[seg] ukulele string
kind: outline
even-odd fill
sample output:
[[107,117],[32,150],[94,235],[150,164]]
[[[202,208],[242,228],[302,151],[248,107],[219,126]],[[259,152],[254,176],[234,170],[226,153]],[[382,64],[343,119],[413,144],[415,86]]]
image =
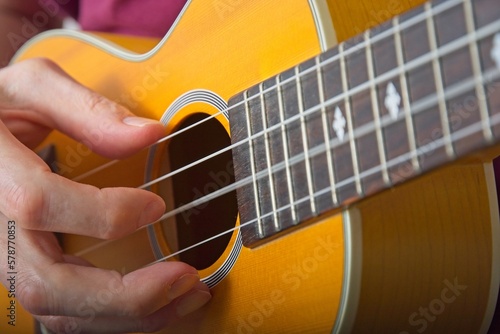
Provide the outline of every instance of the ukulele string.
[[[243,185],[253,181],[249,178],[240,181],[232,185],[210,194],[182,207],[167,213],[159,219],[156,223],[167,218],[174,216],[179,213],[193,208],[199,205],[207,202],[222,195],[232,191]],[[474,87],[473,80],[469,79],[468,85],[466,81],[464,84],[456,86],[454,90],[452,88],[448,88],[445,96],[448,100],[452,95],[456,96],[467,91]],[[412,108],[412,113],[415,114],[435,104],[432,100],[437,101],[437,95],[433,94],[422,101],[415,103]],[[498,78],[498,73],[494,73],[494,69],[483,75],[482,80],[482,84],[485,84]],[[365,134],[370,132],[373,126],[365,126],[365,129],[358,128],[353,135],[355,140]],[[317,155],[326,150],[325,143],[315,149],[311,150],[316,152],[314,155],[310,154],[310,157]],[[305,158],[303,154],[292,158],[291,161],[293,161],[292,165],[304,160]],[[272,167],[273,174],[277,170],[281,170],[285,167],[283,164]],[[269,170],[263,171],[258,175],[259,178],[263,177],[269,173]],[[386,116],[381,125],[387,125],[391,123]],[[477,39],[483,38],[480,36],[490,33],[484,30],[483,33],[478,35]],[[331,143],[333,150],[338,143],[332,140]],[[257,136],[267,132],[265,131],[253,136],[254,138],[250,138],[251,141]],[[328,103],[332,103],[332,101],[326,101],[324,107],[328,106]],[[78,254],[88,253],[85,250]],[[91,249],[99,248],[99,245],[97,245]],[[454,50],[449,48],[448,53]],[[490,31],[496,27],[490,27]],[[400,156],[398,161],[401,162],[401,158]],[[441,57],[444,53],[440,52]],[[243,101],[245,104],[247,101]],[[421,151],[423,148],[419,148]],[[107,242],[102,243],[106,244]]]
[[[385,165],[381,164],[360,173],[359,177],[362,179],[379,172],[386,168],[391,168],[408,162],[413,158],[429,154],[446,143],[446,138],[442,137],[418,148],[416,152],[409,152],[387,161]],[[250,183],[255,179],[247,177],[187,204],[166,213],[158,220],[146,226],[140,227],[143,229],[158,223],[166,219],[210,201]],[[184,252],[248,225],[255,224],[258,220],[290,208],[312,198],[307,196],[279,208],[233,228],[176,252],[154,262],[155,263],[178,255]],[[477,80],[471,78],[446,90],[445,99],[452,99],[469,91],[477,85]],[[457,141],[484,129],[483,121],[481,120],[462,129],[452,132],[450,140]],[[438,105],[439,96],[435,93],[415,103],[412,109],[412,115],[416,115],[429,108]],[[355,182],[356,177],[352,176],[312,194],[316,197],[329,192],[338,190]],[[487,72],[479,79],[481,84],[491,83],[500,78],[500,71],[492,69]],[[282,162],[256,174],[257,179],[267,176],[269,172],[274,174],[287,166]],[[356,129],[353,135],[354,140],[372,132],[374,128],[367,125]],[[312,158],[326,152],[327,144],[321,144],[311,149],[307,155]],[[107,240],[74,254],[80,256],[109,244],[115,240]],[[292,157],[287,165],[292,166],[305,160],[305,154],[300,154]],[[381,119],[382,127],[392,124],[397,121],[388,116]],[[490,117],[490,126],[494,126],[500,123],[500,113]],[[335,149],[339,143],[333,138],[330,142],[331,149]]]
[[[158,221],[149,225],[154,224],[161,220],[169,218],[197,207],[228,193],[236,190],[239,188],[253,183],[255,179],[259,180],[267,176],[271,173],[273,175],[289,166],[293,166],[306,160],[306,156],[303,152],[290,158],[286,164],[285,161],[277,163],[266,169],[261,170],[253,176],[249,176],[197,199],[165,213]],[[441,98],[435,93],[415,103],[412,108],[412,117],[436,105]],[[446,99],[452,99],[470,90],[476,86],[476,79],[469,79],[458,85],[449,88],[445,96]],[[373,121],[357,128],[354,132],[351,139],[345,141],[355,140],[359,139],[368,134],[374,133],[376,130]],[[307,155],[310,159],[326,152],[327,148],[326,142],[312,148],[308,151]],[[485,82],[491,82],[500,78],[500,72],[496,70],[490,70],[484,74],[483,78]],[[381,127],[386,127],[399,121],[401,119],[394,120],[389,114],[381,118]],[[330,149],[334,150],[344,143],[335,138],[329,141]],[[400,160],[400,157],[387,161],[388,166]],[[414,153],[417,157],[419,153]]]
[[[268,136],[274,131],[313,114],[317,112],[338,104],[351,96],[362,93],[403,73],[408,72],[428,63],[435,57],[430,53],[414,60],[405,65],[399,66],[372,80],[359,85],[329,99],[319,104],[276,124],[254,134],[244,139],[234,143],[207,156],[152,180],[138,187],[138,188],[143,189],[170,178],[177,174],[224,153],[234,149],[241,145],[246,145],[257,139]],[[470,43],[467,35],[442,47],[437,50],[437,57],[442,57],[450,54],[460,49]],[[500,29],[500,21],[477,33],[478,39],[487,36],[493,32]],[[370,122],[363,126],[355,130],[367,134],[362,129],[367,127],[371,130],[375,130],[376,126],[374,122]],[[262,94],[258,94],[242,101],[241,103],[247,103],[254,98],[262,98]],[[420,110],[419,101],[415,101],[412,110]],[[383,126],[388,125],[389,115],[384,116],[385,122]],[[360,137],[355,134],[354,139]],[[284,86],[284,82],[279,86]],[[430,95],[431,99],[434,96]]]
[[[394,33],[411,27],[426,20],[429,14],[426,12],[418,14],[404,22],[400,22],[397,27],[392,27],[372,37],[368,37],[352,46],[348,47],[349,41],[342,42],[345,46],[342,52],[326,59],[320,59],[316,64],[309,68],[294,74],[288,78],[273,85],[245,99],[230,106],[226,109],[211,115],[185,128],[176,131],[158,140],[144,149],[146,150],[172,139],[176,136],[195,128],[203,123],[227,113],[228,114],[238,107],[250,101],[255,98],[261,98],[266,94],[278,89],[287,84],[302,79],[307,75],[315,71],[321,71],[321,68],[332,63],[337,61],[342,57],[346,57],[356,52],[363,50],[367,47],[394,34]],[[388,79],[392,76],[399,74],[402,67],[406,68],[407,71],[422,64],[432,56],[429,55],[420,57],[411,62],[414,66],[407,65],[399,66],[372,81],[376,84]],[[77,182],[108,168],[120,162],[122,160],[113,160],[71,179]],[[369,84],[361,84],[348,90],[330,99],[332,103],[336,100],[340,100],[348,95],[350,96],[363,90],[369,88]],[[451,0],[444,3],[438,4],[433,10],[433,15],[437,15],[463,2],[463,0]],[[232,148],[239,144],[245,144],[249,141],[266,134],[266,131],[261,131],[250,138],[237,142],[230,146]],[[282,126],[284,124],[277,124],[272,129]],[[227,146],[221,153],[231,149]],[[138,188],[144,188],[148,186],[144,185]],[[293,117],[294,120],[300,117]],[[269,128],[267,132],[272,131]]]
[[[292,203],[281,207],[274,211],[269,212],[249,221],[222,232],[216,235],[172,253],[143,266],[143,268],[165,261],[211,241],[249,225],[256,224],[259,219],[263,219],[270,216],[298,205],[303,202],[311,200],[311,196],[306,196]],[[361,173],[360,172],[360,179],[382,171],[381,169],[393,167],[405,162],[409,163],[414,153],[410,152],[392,159],[385,166],[379,165]],[[460,140],[477,133],[483,131],[484,128],[481,120],[451,134],[452,140]],[[443,147],[447,144],[445,138],[442,137],[419,148],[422,156],[437,149]],[[355,177],[351,177],[333,186],[329,186],[313,194],[313,198],[339,189],[355,181]],[[493,126],[500,124],[500,114],[496,114],[490,118],[490,124]]]

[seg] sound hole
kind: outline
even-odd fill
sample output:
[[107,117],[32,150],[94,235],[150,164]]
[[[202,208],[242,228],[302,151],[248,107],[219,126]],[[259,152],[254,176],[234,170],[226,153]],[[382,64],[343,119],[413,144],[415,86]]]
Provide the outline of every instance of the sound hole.
[[[162,230],[169,249],[173,252],[185,249],[202,242],[202,244],[180,253],[178,259],[191,265],[199,270],[208,268],[218,260],[227,248],[233,233],[226,233],[221,236],[206,242],[205,241],[219,234],[230,230],[235,226],[237,214],[237,203],[235,190],[179,214],[175,218],[162,222]],[[234,175],[231,149],[212,158],[173,176],[171,180],[160,183],[158,193],[168,202],[173,203],[176,208],[196,200],[234,183]],[[162,154],[160,168],[162,175],[176,170],[201,159],[230,145],[230,138],[227,132],[220,122],[213,118],[179,135],[174,136],[166,146],[166,154]],[[182,122],[177,130],[184,129],[208,116],[200,113],[192,115]]]

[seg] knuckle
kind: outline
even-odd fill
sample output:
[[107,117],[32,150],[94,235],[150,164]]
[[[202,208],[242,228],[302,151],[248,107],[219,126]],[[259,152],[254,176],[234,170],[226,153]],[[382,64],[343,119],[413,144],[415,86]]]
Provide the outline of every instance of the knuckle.
[[43,191],[40,187],[34,186],[29,183],[25,183],[21,184],[17,184],[12,187],[8,193],[8,200],[10,201],[9,205],[12,210],[15,219],[24,227],[28,229],[39,229],[42,224],[42,218],[44,213],[45,201]]
[[108,99],[101,95],[97,93],[92,91],[88,91],[88,94],[85,94],[84,99],[85,106],[93,113],[97,114],[101,113],[105,110],[112,108],[112,103]]
[[106,213],[105,216],[105,223],[101,225],[101,229],[100,234],[102,238],[107,240],[116,239],[121,237],[124,235],[123,231],[120,227],[120,223],[116,217],[109,217],[112,216],[108,213]]
[[130,224],[129,222],[134,221],[131,217],[127,216],[125,212],[115,205],[109,204],[117,202],[113,197],[116,195],[111,192],[107,191],[107,189],[102,189],[100,193],[101,198],[98,203],[103,203],[103,215],[104,223],[100,225],[100,236],[105,239],[115,239],[123,237],[134,231],[136,227],[134,224]]
[[48,301],[48,296],[42,284],[37,283],[33,282],[24,282],[20,280],[17,287],[17,298],[26,310],[32,314],[37,315],[46,315],[52,313]]

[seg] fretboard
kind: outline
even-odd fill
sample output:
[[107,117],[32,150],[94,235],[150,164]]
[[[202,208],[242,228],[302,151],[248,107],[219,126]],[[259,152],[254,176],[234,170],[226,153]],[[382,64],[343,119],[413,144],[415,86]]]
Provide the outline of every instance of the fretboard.
[[245,184],[237,190],[244,244],[248,246],[331,210],[341,207],[496,143],[500,133],[500,8],[497,0],[448,0],[428,3],[347,42],[251,88],[232,98],[228,104],[233,145],[239,143],[233,151],[236,180]]

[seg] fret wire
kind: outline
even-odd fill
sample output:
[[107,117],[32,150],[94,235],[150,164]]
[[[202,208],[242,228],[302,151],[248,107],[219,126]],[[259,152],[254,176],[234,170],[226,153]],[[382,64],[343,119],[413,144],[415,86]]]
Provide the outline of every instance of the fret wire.
[[444,88],[439,57],[437,50],[438,50],[437,36],[434,24],[434,15],[432,12],[432,7],[431,3],[426,3],[425,7],[427,15],[427,26],[430,48],[433,55],[432,65],[435,78],[436,89],[438,97],[438,106],[442,125],[443,137],[445,141],[445,149],[449,157],[454,157],[455,155],[454,149],[452,144],[449,124],[447,112],[446,101],[444,92]]
[[[249,149],[250,163],[252,179],[252,182],[254,194],[255,209],[257,220],[257,227],[258,233],[260,237],[264,237],[263,227],[262,225],[259,198],[258,194],[257,179],[255,167],[255,162],[253,144],[253,140],[248,140]],[[245,108],[245,112],[247,127],[247,131],[250,136],[252,135],[251,126],[251,120],[250,115],[248,95],[248,91],[245,91],[244,94]]]
[[[333,190],[335,187],[335,177],[333,165],[333,158],[331,150],[331,146],[329,134],[329,124],[327,115],[326,111],[324,91],[324,86],[322,74],[320,67],[318,64],[320,60],[317,56],[315,60],[317,68],[317,75],[319,94],[319,99],[321,107],[321,111],[323,130],[326,148],[327,164],[328,171],[330,184]],[[336,191],[331,192],[332,196],[332,200],[335,205],[339,203]]]
[[[289,150],[287,136],[286,131],[286,127],[284,109],[282,91],[282,87],[278,75],[276,78],[276,84],[278,95],[278,105],[280,117],[280,123],[284,154],[284,159],[286,175],[290,203],[293,203],[294,199],[292,179],[291,173],[291,169],[289,161]],[[298,222],[296,210],[296,206],[291,205],[291,212],[293,224],[297,224]]]
[[[166,213],[156,221],[160,221],[200,205],[251,182],[250,176],[235,182],[232,186],[225,187]],[[417,115],[428,108],[437,104],[437,96],[434,94],[424,98],[412,106],[412,111],[413,115]],[[470,81],[466,81],[449,88],[446,93],[448,98],[452,99],[466,92],[475,86]],[[276,164],[271,167],[274,173],[282,170],[303,160],[303,154],[298,154],[285,161]],[[483,82],[489,82],[500,79],[500,73],[495,68],[486,72],[483,76]],[[373,125],[367,124],[356,129],[355,137],[359,138],[369,133],[373,132]],[[389,168],[398,163],[408,160],[406,157],[411,155],[411,151],[398,157],[391,159],[387,164]],[[325,144],[321,144],[316,146],[310,150],[310,157],[314,157],[325,151]],[[433,143],[440,143],[443,139],[438,139],[423,147],[420,147],[418,151],[426,153],[427,147],[431,150]],[[392,118],[388,115],[381,119],[383,127],[393,123]],[[491,117],[491,125],[500,124],[500,114]],[[344,180],[337,180],[337,190],[346,184]],[[264,177],[268,171],[262,171],[257,173],[257,178]],[[462,138],[458,134],[461,130],[452,134],[453,138]],[[330,143],[334,146],[338,143],[338,139],[331,139]],[[355,179],[355,176],[348,178],[351,180]],[[365,171],[362,175],[367,175]]]
[[402,40],[401,37],[401,28],[399,18],[395,17],[393,20],[393,28],[395,31],[395,44],[398,67],[403,69],[399,74],[400,79],[402,99],[406,122],[406,127],[408,135],[408,141],[410,150],[412,153],[411,163],[415,171],[420,171],[421,167],[418,159],[416,139],[412,115],[411,114],[411,105],[409,95],[409,91],[405,68]]
[[[149,264],[150,265],[171,258],[198,246],[215,239],[227,233],[231,233],[245,226],[255,223],[256,219],[246,222],[239,226],[236,226],[209,238],[187,247],[172,254],[170,254]],[[465,138],[469,135],[478,131],[482,131],[482,125],[478,125],[478,123],[475,123],[454,133],[453,136],[455,140],[459,140]],[[424,146],[424,151],[430,151],[434,149],[435,145],[444,146],[443,138],[441,138],[435,142],[432,142]],[[391,159],[388,163],[389,166],[395,166],[400,163],[400,159],[408,159],[412,158],[408,154],[404,154],[403,156]],[[308,200],[308,198],[304,197],[288,205],[283,206],[277,209],[279,212],[283,211],[294,205],[297,205]],[[378,167],[375,167],[363,172],[364,176],[368,176],[378,172]],[[496,114],[491,119],[492,125],[500,124],[500,114]],[[313,195],[320,196],[325,193],[332,191],[329,186],[323,189],[318,191]],[[338,188],[353,182],[353,177],[351,177],[338,184]],[[111,241],[107,241],[92,247],[92,251],[109,243]],[[82,251],[78,254],[85,254],[90,251]],[[269,212],[262,217],[264,218],[270,215]]]
[[[273,213],[273,218],[274,226],[276,230],[280,230],[280,222],[278,218],[276,199],[274,188],[274,178],[270,167],[272,163],[270,149],[269,137],[269,133],[264,133],[264,142],[265,148],[269,182],[271,201]],[[259,91],[261,92],[260,97],[263,129],[266,129],[268,125],[266,119],[267,119],[265,111],[266,110],[265,105],[264,98],[264,94],[262,94],[263,88],[262,82],[259,86]]]
[[[354,134],[352,114],[350,100],[349,96],[345,96],[344,101],[345,105],[345,109],[348,128],[348,134],[351,151],[353,170],[356,180],[355,184],[356,186],[356,190],[359,195],[363,194],[359,169],[355,139]],[[347,68],[345,59],[344,55],[344,42],[339,45],[340,64],[341,68],[342,88],[345,92],[349,90],[347,75]]]
[[476,95],[477,97],[479,110],[483,126],[483,135],[486,141],[490,142],[494,139],[493,136],[489,120],[488,108],[486,102],[486,93],[482,81],[481,61],[477,44],[477,39],[475,27],[475,21],[473,13],[472,5],[470,0],[465,0],[464,2],[466,26],[469,38],[469,46],[474,76],[476,84]]
[[317,212],[314,196],[312,196],[314,189],[312,179],[312,174],[311,163],[310,159],[308,155],[309,148],[308,146],[307,131],[304,113],[304,107],[302,93],[302,85],[300,80],[299,71],[299,66],[295,67],[296,82],[297,88],[298,104],[300,119],[302,139],[305,158],[306,177],[307,179],[308,190],[311,197],[310,202],[311,211],[315,216]]
[[[222,153],[232,149],[251,140],[282,127],[292,122],[297,120],[299,115],[296,115],[286,120],[272,126],[264,130],[252,135],[248,138],[232,144],[197,161],[171,172],[155,180],[150,181],[146,186],[149,186],[173,176],[198,164],[208,160]],[[403,66],[400,66],[377,77],[376,84],[382,83],[394,76],[399,74],[403,75],[407,72],[417,68],[422,65],[428,63],[432,60],[432,56],[428,53],[415,59]],[[347,98],[369,88],[369,83],[364,83],[329,99],[324,103],[327,105],[334,105]],[[465,36],[443,46],[437,51],[438,55],[445,56],[467,45],[468,38]],[[500,29],[500,22],[497,21],[479,29],[475,35],[478,41],[496,32]],[[320,110],[321,106],[316,106],[308,109],[304,114],[311,114]],[[173,135],[169,135],[151,146],[164,141],[173,137]],[[280,83],[289,82],[289,78]],[[270,92],[269,87],[263,92]],[[415,105],[410,108],[413,112]],[[242,102],[239,102],[235,105],[241,105]],[[430,108],[433,104],[427,104]],[[384,120],[382,124],[384,127]],[[199,122],[194,125],[201,123]]]
[[[197,200],[166,213],[155,222],[141,228],[142,229],[155,224],[182,212],[207,202],[212,199],[227,193],[250,182],[251,176],[238,181],[233,184],[201,198]],[[481,131],[482,127],[475,123],[452,134],[454,140],[460,140],[477,131]],[[452,90],[448,91],[447,95],[451,98],[458,96],[474,87],[469,81],[458,85]],[[394,158],[387,162],[388,166],[392,167],[411,159],[411,154],[410,152]],[[423,155],[428,151],[432,151],[437,146],[443,146],[442,138],[435,141],[431,142],[420,148]],[[496,69],[485,72],[483,78],[483,82],[490,82],[499,79],[500,75]],[[336,188],[328,187],[327,191],[332,191],[354,182],[354,176],[336,183]],[[257,218],[242,224],[207,240],[212,240],[220,236],[256,222]],[[311,149],[311,157],[317,156],[325,151],[326,144],[321,144]],[[429,104],[434,104],[436,103],[424,102],[414,106],[412,113],[417,114],[426,109]],[[105,241],[94,246],[89,250],[80,251],[79,255],[85,254],[96,249],[106,245],[110,241]],[[276,172],[284,169],[284,161],[271,166],[272,171]],[[491,117],[491,125],[494,126],[500,123],[500,114],[496,114]],[[302,160],[302,155],[298,155],[291,158],[291,163],[294,164]],[[370,131],[369,127],[364,127],[359,130],[359,137]],[[278,212],[293,207],[292,203],[278,208]],[[373,168],[362,173],[369,175],[377,172],[376,167]],[[338,140],[330,139],[330,146]],[[314,194],[324,193],[325,189]],[[259,178],[264,176],[260,171]],[[427,98],[437,99],[431,96]],[[262,216],[267,217],[270,213]],[[391,117],[386,117],[387,121]],[[189,247],[195,247],[197,244]]]
[[375,81],[375,73],[373,61],[374,61],[372,48],[370,32],[368,30],[364,35],[366,43],[366,51],[367,65],[368,75],[370,86],[370,90],[372,109],[373,112],[375,129],[379,154],[380,163],[382,167],[382,174],[384,182],[388,186],[390,183],[389,175],[386,162],[386,158],[384,142],[380,118],[380,114],[379,103]]

